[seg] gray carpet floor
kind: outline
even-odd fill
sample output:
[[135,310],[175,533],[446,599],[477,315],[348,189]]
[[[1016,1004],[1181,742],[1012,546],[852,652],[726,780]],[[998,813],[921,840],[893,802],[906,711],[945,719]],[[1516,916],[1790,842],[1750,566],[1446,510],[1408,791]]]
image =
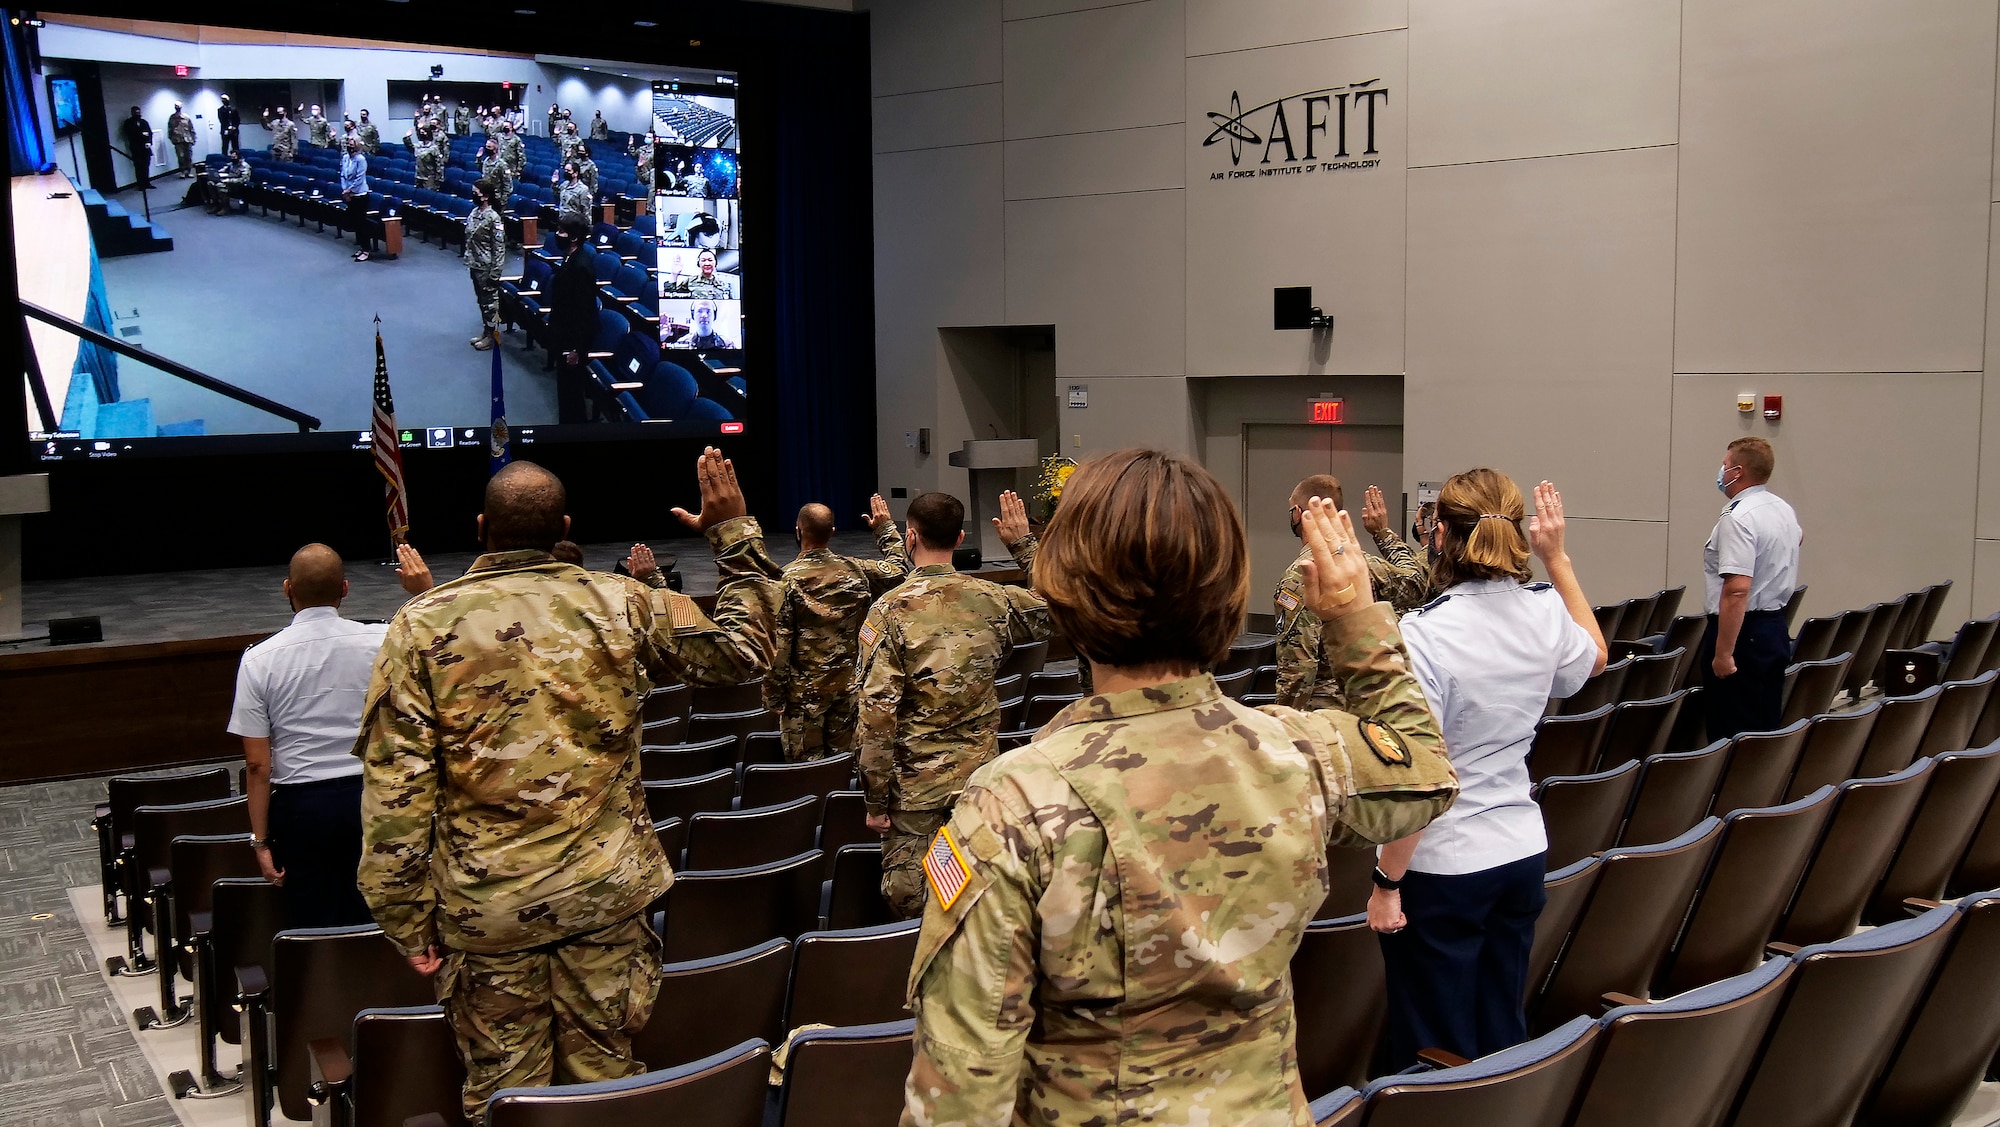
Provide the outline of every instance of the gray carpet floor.
[[105,799],[105,780],[100,778],[0,788],[0,1118],[12,1127],[167,1127],[180,1121],[154,1075],[110,989],[93,964],[93,954],[66,895],[67,887],[97,884],[96,838],[88,825],[94,805]]
[[[256,212],[211,217],[199,206],[176,209],[169,201],[186,183],[166,178],[153,195],[153,217],[174,239],[173,251],[105,259],[102,263],[114,332],[133,344],[319,417],[327,430],[364,430],[369,424],[375,359],[373,317],[379,315],[399,426],[485,426],[490,420],[491,357],[468,347],[480,324],[469,275],[457,252],[407,238],[400,258],[355,263],[352,239]],[[151,399],[157,424],[202,419],[209,434],[291,431],[293,424],[130,360],[120,359],[121,397]],[[515,426],[556,422],[553,372],[545,371],[543,353],[527,351],[519,333],[503,337],[503,377],[509,421]],[[139,214],[139,194],[129,191],[118,200]],[[509,255],[508,275],[518,272],[519,255]]]

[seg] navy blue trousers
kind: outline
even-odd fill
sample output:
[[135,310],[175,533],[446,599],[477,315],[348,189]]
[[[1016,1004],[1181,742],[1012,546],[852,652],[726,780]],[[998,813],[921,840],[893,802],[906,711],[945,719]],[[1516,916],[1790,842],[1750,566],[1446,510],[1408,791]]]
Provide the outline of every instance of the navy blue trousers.
[[1545,854],[1536,855],[1476,873],[1446,876],[1409,871],[1402,882],[1402,907],[1409,924],[1401,932],[1380,936],[1387,978],[1388,1012],[1381,1070],[1385,1074],[1415,1065],[1419,1050],[1437,1047],[1472,1060],[1527,1040],[1524,1000],[1528,964],[1537,919],[1547,899],[1543,885]]
[[272,787],[268,823],[273,863],[285,873],[282,891],[286,927],[330,927],[373,923],[372,916],[357,888],[357,872],[361,851],[361,774],[333,779]]
[[1746,612],[1733,652],[1738,672],[1727,678],[1717,678],[1712,671],[1719,623],[1716,615],[1710,615],[1696,657],[1703,680],[1702,698],[1707,740],[1731,738],[1740,733],[1777,730],[1782,718],[1784,674],[1790,659],[1791,647],[1783,610]]

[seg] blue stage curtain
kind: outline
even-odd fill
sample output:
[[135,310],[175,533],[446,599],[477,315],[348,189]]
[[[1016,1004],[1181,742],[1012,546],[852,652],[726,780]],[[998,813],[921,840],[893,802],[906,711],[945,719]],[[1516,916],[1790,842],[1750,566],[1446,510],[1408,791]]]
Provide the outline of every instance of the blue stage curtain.
[[777,137],[771,173],[776,199],[776,379],[780,506],[769,522],[779,529],[807,501],[831,505],[841,528],[854,528],[876,486],[871,119],[866,23],[843,19],[830,42],[790,43],[783,64],[770,69],[778,81]]
[[13,23],[14,10],[0,9],[0,29],[4,29],[5,55],[4,93],[11,177],[41,172],[49,165],[48,148],[35,107],[33,82],[28,66],[28,55],[24,38],[29,32]]

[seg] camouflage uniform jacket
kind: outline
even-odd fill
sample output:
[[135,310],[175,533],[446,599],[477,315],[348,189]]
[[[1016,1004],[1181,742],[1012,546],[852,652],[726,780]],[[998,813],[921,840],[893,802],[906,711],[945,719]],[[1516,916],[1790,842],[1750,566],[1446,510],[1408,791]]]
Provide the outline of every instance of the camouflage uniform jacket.
[[500,144],[500,155],[506,160],[513,170],[517,182],[525,172],[525,147],[519,136],[510,131],[502,136]]
[[857,729],[861,771],[868,813],[943,811],[951,806],[974,770],[997,752],[999,704],[994,684],[996,670],[1015,645],[1046,639],[1054,632],[1045,602],[1028,588],[1004,586],[954,572],[948,564],[919,567],[906,582],[874,603],[860,629],[861,691]]
[[319,147],[330,147],[332,139],[329,121],[322,115],[313,115],[305,118],[310,144]]
[[[1277,703],[1297,708],[1345,708],[1338,680],[1332,676],[1332,665],[1321,645],[1320,620],[1303,606],[1303,565],[1311,556],[1307,549],[1287,568],[1273,597],[1277,624]],[[1390,604],[1397,613],[1405,613],[1427,602],[1428,577],[1406,545],[1393,532],[1386,531],[1375,538],[1384,555],[1366,558],[1375,599]]]
[[441,180],[443,172],[444,163],[435,140],[420,137],[416,142],[415,155],[415,173],[418,178],[429,181]]
[[576,152],[573,157],[578,164],[579,176],[588,187],[594,198],[598,188],[600,172],[595,162],[584,152]]
[[171,143],[178,145],[193,144],[196,138],[195,131],[191,118],[183,113],[177,112],[168,117],[167,134]]
[[1420,830],[1452,803],[1458,786],[1420,687],[1408,674],[1394,616],[1385,605],[1338,620],[1326,628],[1349,694],[1363,714],[1247,708],[1222,696],[1210,675],[1082,700],[1066,708],[1027,746],[1009,752],[977,771],[932,852],[933,868],[964,880],[955,897],[935,876],[909,983],[917,1034],[902,1124],[1105,1124],[1135,1122],[1270,1127],[1313,1123],[1297,1070],[1289,962],[1328,889],[1328,849],[1391,841]]
[[365,152],[369,155],[378,155],[381,151],[381,146],[379,129],[371,122],[361,122],[356,129],[356,135],[361,139]]
[[473,210],[466,220],[465,247],[465,258],[472,274],[497,278],[504,267],[506,242],[504,225],[497,211],[489,206],[480,206]]
[[558,197],[559,211],[559,222],[565,223],[575,221],[588,224],[592,221],[591,210],[593,196],[586,184],[581,179],[564,182]]
[[590,125],[589,138],[596,140],[609,140],[609,124],[600,117],[594,117]]
[[713,620],[682,595],[655,591],[624,577],[584,571],[532,550],[482,555],[466,574],[413,599],[395,614],[375,666],[356,750],[364,761],[363,852],[357,882],[378,923],[401,950],[414,955],[433,945],[483,953],[519,951],[604,927],[644,908],[671,884],[672,872],[650,825],[640,780],[641,702],[657,679],[736,684],[766,669],[777,573],[753,518],[737,518],[709,530],[722,580]]
[[514,181],[512,168],[501,154],[497,152],[493,156],[484,158],[481,163],[481,176],[488,181],[493,190],[496,207],[504,209],[511,198]]
[[472,116],[470,108],[462,105],[452,110],[452,128],[454,133],[458,135],[469,135],[471,130]]
[[653,145],[640,143],[635,154],[635,168],[636,178],[642,190],[650,194],[654,187],[653,162]]
[[273,134],[270,149],[271,159],[289,161],[296,160],[298,144],[298,131],[295,123],[286,117],[275,119],[263,119],[263,125]]
[[784,568],[781,600],[775,617],[773,661],[764,683],[767,708],[793,703],[833,701],[853,693],[856,684],[859,629],[873,601],[902,583],[911,566],[902,535],[892,520],[875,530],[876,545],[885,558],[877,561],[840,556],[827,547],[806,551]]

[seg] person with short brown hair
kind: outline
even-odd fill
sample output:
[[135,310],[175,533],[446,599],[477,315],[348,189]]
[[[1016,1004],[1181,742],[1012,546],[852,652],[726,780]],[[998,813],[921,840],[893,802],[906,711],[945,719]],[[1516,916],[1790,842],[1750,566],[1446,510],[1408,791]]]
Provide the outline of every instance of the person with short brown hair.
[[[1320,645],[1320,620],[1305,609],[1303,597],[1303,565],[1311,558],[1308,547],[1288,566],[1272,596],[1276,620],[1277,703],[1298,708],[1342,708],[1339,681]],[[1380,489],[1370,486],[1362,523],[1374,538],[1381,555],[1365,557],[1375,595],[1401,614],[1422,605],[1429,589],[1428,578],[1405,543],[1389,529]],[[1288,517],[1292,533],[1303,541],[1302,518],[1311,497],[1326,498],[1336,510],[1344,508],[1344,490],[1337,477],[1316,473],[1301,480],[1290,495]]]
[[[1606,665],[1606,645],[1565,549],[1565,519],[1560,495],[1548,481],[1537,486],[1534,516],[1524,532],[1525,502],[1511,478],[1490,469],[1475,469],[1446,480],[1437,500],[1438,544],[1432,570],[1444,593],[1401,621],[1412,672],[1436,715],[1462,788],[1455,806],[1417,835],[1384,845],[1367,916],[1380,936],[1389,990],[1383,1065],[1389,1072],[1415,1064],[1418,1051],[1433,1046],[1473,1059],[1525,1040],[1528,962],[1544,894],[1547,835],[1532,793],[1525,759],[1548,699],[1571,696]],[[1540,559],[1550,583],[1531,583],[1530,554]]]
[[1704,547],[1705,603],[1708,623],[1696,656],[1704,677],[1703,705],[1708,739],[1730,738],[1741,732],[1775,730],[1782,719],[1783,678],[1791,650],[1786,608],[1796,587],[1802,534],[1793,507],[1766,488],[1776,464],[1771,443],[1760,437],[1746,435],[1729,443],[1716,479],[1717,488],[1729,499]]
[[1031,742],[978,769],[926,855],[930,895],[910,983],[917,1034],[902,1123],[1100,1123],[1154,1121],[1309,1125],[1312,1120],[1297,1068],[1289,963],[1327,891],[1329,849],[1390,841],[1417,831],[1451,803],[1457,787],[1428,707],[1406,668],[1392,609],[1375,601],[1352,523],[1324,500],[1307,499],[1305,605],[1320,618],[1354,712],[1251,709],[1225,697],[1204,668],[1222,659],[1241,628],[1248,600],[1247,536],[1230,496],[1200,464],[1163,451],[1127,450],[1085,463],[1069,478],[1034,567],[1051,616],[1092,667],[1095,692],[1062,710]]

